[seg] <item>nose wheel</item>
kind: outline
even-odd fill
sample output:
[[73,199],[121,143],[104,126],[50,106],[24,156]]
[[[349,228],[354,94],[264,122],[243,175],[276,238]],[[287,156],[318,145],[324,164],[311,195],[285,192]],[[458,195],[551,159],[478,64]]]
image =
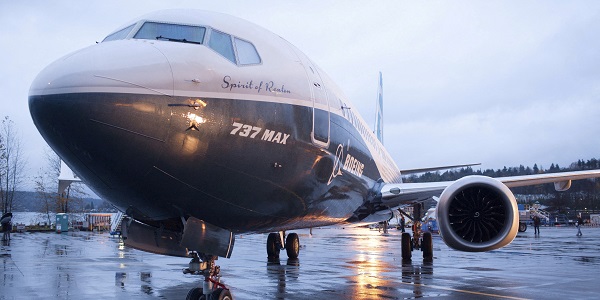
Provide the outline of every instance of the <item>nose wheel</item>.
[[195,299],[204,300],[231,300],[233,299],[229,290],[223,288],[219,288],[215,290],[207,296],[203,294],[203,288],[195,288],[191,290],[190,290],[187,296],[186,295],[186,300],[197,300]]
[[190,290],[186,296],[186,300],[233,300],[231,293],[227,287],[220,282],[220,267],[215,264],[216,256],[202,254],[195,252],[190,252],[192,259],[189,264],[188,268],[183,270],[184,274],[200,275],[205,277],[202,286],[203,287],[197,287]]
[[295,233],[289,233],[285,238],[285,232],[281,231],[277,233],[271,233],[268,235],[266,249],[267,247],[267,254],[269,259],[278,259],[279,257],[280,250],[285,249],[287,254],[288,258],[294,259],[298,258],[300,249],[299,236]]

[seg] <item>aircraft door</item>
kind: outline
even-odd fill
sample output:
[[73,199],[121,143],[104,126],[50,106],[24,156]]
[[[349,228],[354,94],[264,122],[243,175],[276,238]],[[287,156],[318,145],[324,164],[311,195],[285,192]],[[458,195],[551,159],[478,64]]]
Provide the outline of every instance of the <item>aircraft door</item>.
[[313,103],[313,122],[311,138],[314,144],[322,146],[329,146],[330,130],[330,109],[328,101],[328,97],[326,89],[316,67],[308,60],[306,63],[306,69],[311,90],[311,95]]

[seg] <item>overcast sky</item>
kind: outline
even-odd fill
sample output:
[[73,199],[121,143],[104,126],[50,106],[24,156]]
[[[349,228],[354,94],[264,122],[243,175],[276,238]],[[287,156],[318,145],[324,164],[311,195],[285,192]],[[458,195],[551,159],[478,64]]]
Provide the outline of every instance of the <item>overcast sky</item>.
[[384,137],[386,147],[401,169],[481,162],[483,168],[539,164],[547,169],[552,162],[564,167],[575,160],[599,157],[600,143],[600,1],[347,1],[170,1],[104,1],[0,1],[1,54],[0,116],[9,115],[22,135],[31,175],[44,165],[43,154],[45,144],[31,121],[27,103],[29,86],[35,77],[47,64],[68,53],[93,44],[121,25],[145,13],[166,8],[196,8],[227,13],[256,23],[282,36],[304,52],[333,78],[371,126],[374,122],[378,72],[383,71],[384,89]]

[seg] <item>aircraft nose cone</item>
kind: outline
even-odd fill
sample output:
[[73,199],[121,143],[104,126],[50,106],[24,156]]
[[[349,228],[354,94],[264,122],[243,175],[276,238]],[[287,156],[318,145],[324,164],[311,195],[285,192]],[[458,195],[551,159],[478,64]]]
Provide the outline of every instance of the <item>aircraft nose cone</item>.
[[83,92],[114,92],[173,95],[173,77],[169,63],[165,56],[154,45],[152,41],[144,40],[121,40],[103,43],[88,47],[62,57],[47,67],[36,77],[30,89],[30,95],[35,95]]
[[165,98],[170,98],[173,92],[172,74],[167,60],[151,43],[125,40],[110,42],[92,46],[63,57],[50,65],[40,73],[31,86],[29,97],[29,108],[34,123],[45,140],[62,159],[83,179],[95,177],[91,182],[103,184],[92,188],[101,194],[119,191],[119,186],[136,184],[124,178],[139,178],[157,158],[167,136],[170,113]]

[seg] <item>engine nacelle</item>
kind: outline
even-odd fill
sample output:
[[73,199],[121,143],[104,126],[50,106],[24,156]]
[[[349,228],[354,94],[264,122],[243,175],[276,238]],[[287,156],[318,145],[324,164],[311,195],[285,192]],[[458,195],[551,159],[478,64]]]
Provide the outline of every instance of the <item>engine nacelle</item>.
[[467,176],[458,180],[446,188],[441,195],[437,208],[437,219],[441,237],[448,246],[457,250],[472,252],[480,252],[498,249],[511,243],[517,234],[519,222],[519,217],[517,204],[513,194],[508,187],[498,180],[484,176]]

